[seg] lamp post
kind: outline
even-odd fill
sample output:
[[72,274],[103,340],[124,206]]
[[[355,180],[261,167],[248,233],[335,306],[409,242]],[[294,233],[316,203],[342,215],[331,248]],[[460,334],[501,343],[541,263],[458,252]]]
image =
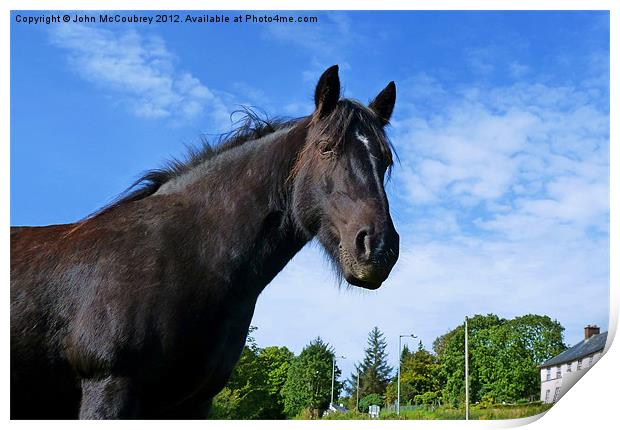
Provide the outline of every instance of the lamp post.
[[335,366],[336,358],[340,358],[344,359],[347,357],[343,356],[337,356],[339,357],[334,356],[332,362],[332,377],[331,396],[331,401],[330,405],[334,403],[334,394],[335,376]]
[[403,337],[407,337],[416,338],[418,337],[410,333],[410,335],[399,335],[399,340],[398,361],[398,369],[397,390],[397,415],[400,415],[400,385],[401,363],[401,341]]
[[466,414],[466,420],[469,420],[469,368],[468,345],[468,319],[466,315],[464,325],[464,339],[465,359],[465,392]]

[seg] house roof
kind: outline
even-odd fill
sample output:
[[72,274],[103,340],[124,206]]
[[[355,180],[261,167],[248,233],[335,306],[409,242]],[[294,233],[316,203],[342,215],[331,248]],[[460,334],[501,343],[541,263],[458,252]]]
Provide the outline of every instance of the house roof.
[[607,336],[607,332],[598,334],[594,335],[589,338],[582,341],[572,347],[567,349],[556,356],[542,363],[539,367],[547,367],[568,362],[574,361],[592,354],[605,348]]
[[344,407],[336,403],[330,403],[328,410],[340,412],[347,412],[347,409]]

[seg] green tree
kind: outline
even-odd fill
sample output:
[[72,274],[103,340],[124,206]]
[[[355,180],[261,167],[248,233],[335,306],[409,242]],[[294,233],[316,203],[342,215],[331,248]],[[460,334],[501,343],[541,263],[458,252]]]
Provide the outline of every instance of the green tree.
[[[308,410],[312,418],[318,418],[321,411],[328,407],[331,397],[332,366],[334,355],[333,349],[319,337],[303,349],[299,356],[294,359],[289,368],[287,378],[282,390],[284,405],[284,410],[287,416],[294,417],[304,410]],[[335,384],[335,398],[339,396],[340,382]],[[337,380],[341,373],[340,369],[336,366],[335,376]]]
[[[536,395],[539,388],[537,365],[565,349],[562,339],[563,326],[546,316],[527,315],[509,320],[502,319],[495,315],[476,315],[468,320],[468,326],[470,374],[470,401],[475,402],[482,400],[496,402],[510,402]],[[440,376],[445,382],[442,394],[445,401],[455,406],[464,403],[464,325],[461,325],[435,340],[434,347],[440,367]]]
[[[421,341],[418,345],[417,351],[406,356],[401,364],[401,404],[412,404],[416,396],[429,392],[437,392],[440,388],[438,376],[439,366],[437,358],[430,352],[425,349]],[[396,402],[397,398],[397,377],[396,375],[387,387],[385,395],[387,404],[392,404]]]
[[353,372],[347,382],[348,391],[352,397],[357,396],[357,383],[358,371],[360,380],[359,393],[360,399],[370,394],[378,394],[383,396],[386,388],[390,380],[392,369],[387,362],[387,354],[386,350],[387,344],[383,334],[378,327],[374,327],[368,335],[368,346],[365,350],[365,356],[362,362],[355,365],[355,372]]
[[498,402],[513,402],[520,399],[534,397],[539,394],[539,372],[537,365],[556,355],[566,348],[562,341],[562,327],[547,316],[526,315],[507,321],[499,326],[480,334],[479,338],[474,339],[474,355],[479,369],[480,387],[479,397]]
[[525,348],[531,352],[533,361],[538,365],[562,352],[566,347],[563,341],[563,334],[564,328],[556,321],[547,316],[528,314],[509,321],[512,331],[517,334],[522,341]]
[[285,384],[290,366],[294,358],[294,354],[286,347],[271,346],[261,349],[258,355],[258,362],[260,363],[262,370],[266,375],[266,388],[267,394],[260,418],[263,419],[280,419],[285,418],[284,409],[284,399],[281,392]]
[[[445,383],[442,392],[443,400],[455,407],[462,404],[465,398],[464,375],[464,324],[457,327],[434,341],[434,347],[438,357],[441,368],[441,376]],[[480,389],[478,374],[478,367],[474,365],[472,344],[478,332],[501,324],[505,321],[492,313],[487,315],[476,315],[468,320],[468,324],[470,344],[470,399],[473,403],[478,400]]]

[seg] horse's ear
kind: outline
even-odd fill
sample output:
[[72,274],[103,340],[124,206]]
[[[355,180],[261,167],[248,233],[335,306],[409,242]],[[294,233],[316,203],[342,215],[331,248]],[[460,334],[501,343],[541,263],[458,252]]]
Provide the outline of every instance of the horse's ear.
[[338,65],[334,65],[327,69],[321,76],[315,90],[315,100],[316,112],[319,118],[325,117],[327,115],[335,108],[340,97],[340,83],[338,73]]
[[391,117],[394,108],[396,97],[396,88],[395,84],[392,80],[369,104],[370,109],[374,111],[380,118],[383,126],[387,125]]

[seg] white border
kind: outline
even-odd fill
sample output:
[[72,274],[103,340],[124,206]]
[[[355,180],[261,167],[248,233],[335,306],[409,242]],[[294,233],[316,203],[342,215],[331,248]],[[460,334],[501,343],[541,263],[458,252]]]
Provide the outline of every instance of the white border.
[[[209,2],[156,0],[147,2],[132,0],[90,1],[86,4],[73,0],[33,0],[29,1],[5,0],[0,6],[4,14],[0,23],[1,86],[3,96],[0,102],[0,160],[3,178],[0,182],[0,192],[4,205],[0,215],[4,227],[0,231],[0,268],[4,282],[4,328],[2,340],[3,386],[1,404],[5,419],[9,419],[9,292],[9,229],[10,131],[9,124],[10,100],[8,96],[10,89],[9,63],[10,59],[10,10],[168,10],[173,9],[254,10],[372,10],[376,9],[465,10],[611,10],[611,37],[610,138],[611,144],[610,189],[617,191],[619,154],[617,141],[618,87],[617,83],[618,63],[617,42],[620,36],[618,29],[618,3],[610,0],[566,0],[562,1],[538,0],[507,1],[471,0],[467,2],[457,0],[407,1],[385,0],[378,2],[348,0],[336,2],[332,0],[297,1],[293,4],[283,0],[237,0]],[[243,426],[263,428],[397,428],[401,429],[414,427],[423,428],[505,428],[529,424],[530,428],[557,427],[607,428],[611,422],[617,422],[617,388],[620,384],[620,373],[616,366],[620,360],[619,347],[610,345],[615,335],[618,318],[618,275],[617,266],[610,264],[610,313],[607,353],[541,420],[539,416],[516,420],[498,421],[380,421],[311,421],[233,421],[183,422],[185,426],[233,429]],[[610,196],[611,214],[610,237],[611,241],[610,262],[618,262],[618,196],[612,192]],[[135,425],[129,422],[47,422],[43,425],[53,428],[80,426],[112,426],[127,427]],[[10,422],[13,427],[41,426],[36,422]],[[169,422],[155,421],[147,424],[156,428],[168,428]]]

